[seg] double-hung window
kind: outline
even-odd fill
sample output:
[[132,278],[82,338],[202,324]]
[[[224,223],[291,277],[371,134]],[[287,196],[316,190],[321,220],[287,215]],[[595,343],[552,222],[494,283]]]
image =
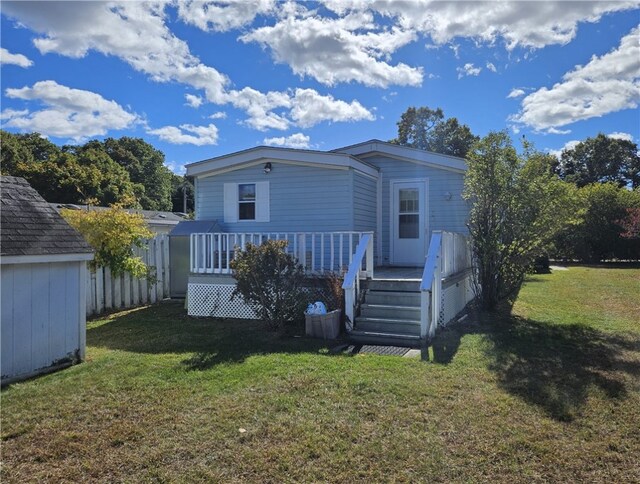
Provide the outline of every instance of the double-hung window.
[[224,223],[248,222],[252,221],[257,222],[270,222],[270,216],[269,181],[261,181],[259,182],[224,183]]

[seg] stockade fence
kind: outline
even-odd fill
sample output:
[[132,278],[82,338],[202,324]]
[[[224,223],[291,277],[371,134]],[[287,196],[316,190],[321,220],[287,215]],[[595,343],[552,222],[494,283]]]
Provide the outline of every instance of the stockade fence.
[[94,271],[89,270],[87,281],[87,315],[95,315],[114,309],[129,308],[154,303],[168,297],[170,292],[169,259],[169,239],[167,235],[159,235],[149,240],[146,247],[140,248],[134,248],[134,253],[139,256],[156,274],[156,280],[152,283],[145,278],[136,278],[127,273],[114,277],[108,267],[99,267]]

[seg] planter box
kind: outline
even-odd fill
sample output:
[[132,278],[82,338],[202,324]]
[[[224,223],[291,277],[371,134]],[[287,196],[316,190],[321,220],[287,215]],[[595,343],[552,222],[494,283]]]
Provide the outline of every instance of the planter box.
[[310,314],[305,314],[305,329],[306,335],[319,338],[328,339],[336,339],[340,332],[340,322],[341,310],[338,309],[322,315]]

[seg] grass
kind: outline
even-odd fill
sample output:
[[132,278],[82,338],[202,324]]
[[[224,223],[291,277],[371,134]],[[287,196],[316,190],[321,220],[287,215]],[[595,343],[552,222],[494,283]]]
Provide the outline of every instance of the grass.
[[249,481],[272,482],[327,481],[555,481],[640,482],[640,329],[638,305],[640,270],[575,268],[530,278],[511,309],[441,331],[429,350],[430,360],[364,355],[354,357],[331,355],[321,341],[265,333],[256,322],[190,319],[179,304],[166,304],[115,314],[88,324],[88,362],[57,373],[14,385],[2,391],[2,482],[45,481]]

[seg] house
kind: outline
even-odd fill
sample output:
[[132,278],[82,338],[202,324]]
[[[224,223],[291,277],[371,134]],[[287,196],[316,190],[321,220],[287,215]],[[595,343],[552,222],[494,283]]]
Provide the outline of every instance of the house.
[[84,360],[86,331],[86,292],[87,262],[93,258],[92,250],[81,235],[76,231],[22,178],[2,176],[0,180],[0,238],[1,250],[0,261],[1,283],[1,376],[3,384],[69,365]]
[[[220,311],[226,306],[226,295],[222,285],[234,282],[215,278],[231,274],[228,266],[234,247],[271,238],[288,240],[290,250],[309,272],[347,270],[354,264],[358,267],[351,272],[371,279],[381,268],[389,274],[390,268],[405,267],[404,273],[413,275],[414,282],[421,280],[432,236],[441,232],[465,234],[469,208],[462,196],[466,166],[464,159],[397,145],[375,139],[330,151],[320,151],[261,146],[186,165],[187,175],[195,178],[195,220],[217,220],[222,233],[192,235],[190,292],[203,294],[189,301],[194,314],[230,315]],[[238,308],[229,306],[230,314],[237,314]],[[353,262],[356,255],[364,259]]]
[[[169,234],[174,227],[182,221],[187,220],[187,214],[164,211],[131,209],[124,209],[129,213],[141,215],[151,231],[158,235],[165,234]],[[51,206],[59,212],[62,209],[78,210],[97,211],[107,210],[109,207],[103,207],[90,205],[74,204],[69,204],[51,203]]]

